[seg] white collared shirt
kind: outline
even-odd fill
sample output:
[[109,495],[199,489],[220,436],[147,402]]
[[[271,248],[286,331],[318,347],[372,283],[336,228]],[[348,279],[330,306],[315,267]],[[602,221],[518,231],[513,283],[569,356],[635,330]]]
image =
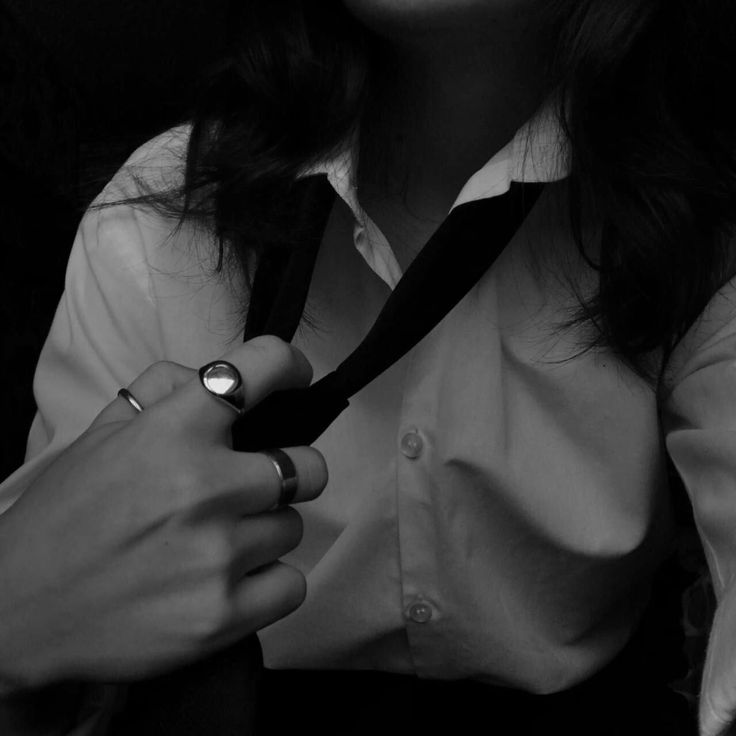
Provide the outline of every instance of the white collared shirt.
[[[736,320],[726,287],[675,356],[660,426],[656,399],[650,388],[607,351],[580,352],[580,330],[560,328],[576,304],[567,276],[583,289],[595,287],[595,276],[581,260],[555,214],[553,184],[489,272],[423,341],[352,400],[350,406],[314,445],[326,455],[331,481],[320,498],[300,507],[305,523],[304,541],[286,560],[307,573],[308,595],[303,607],[260,633],[267,665],[279,668],[352,668],[414,673],[427,678],[470,678],[543,692],[559,691],[591,675],[615,655],[635,627],[646,596],[642,584],[669,549],[671,527],[661,434],[691,493],[721,602],[714,628],[701,708],[703,734],[711,736],[736,703]],[[213,245],[202,232],[185,227],[171,235],[171,223],[141,209],[119,206],[85,215],[70,257],[65,291],[38,366],[35,388],[39,411],[31,430],[27,463],[0,486],[0,509],[12,503],[36,472],[83,431],[102,408],[152,362],[165,359],[196,367],[218,357],[241,338],[240,282],[209,276]],[[326,166],[332,184],[349,207],[335,206],[320,252],[307,306],[316,328],[302,327],[295,340],[314,366],[316,379],[333,369],[362,338],[402,273],[387,241],[360,206],[351,182],[348,158]],[[466,183],[456,203],[501,194],[512,180],[554,180],[561,176],[559,139],[522,132]],[[181,128],[150,143],[134,156],[130,166],[156,174],[185,143],[186,131]],[[101,196],[115,200],[130,193],[130,177],[121,171]]]
[[[567,174],[566,145],[561,131],[553,116],[551,107],[545,107],[516,133],[514,137],[466,182],[451,206],[450,211],[461,204],[502,195],[508,191],[512,182],[550,182],[565,178]],[[386,237],[360,204],[353,166],[355,141],[331,160],[309,168],[304,172],[304,176],[324,173],[336,192],[350,209],[354,217],[353,244],[369,266],[392,290],[402,276],[402,270]]]

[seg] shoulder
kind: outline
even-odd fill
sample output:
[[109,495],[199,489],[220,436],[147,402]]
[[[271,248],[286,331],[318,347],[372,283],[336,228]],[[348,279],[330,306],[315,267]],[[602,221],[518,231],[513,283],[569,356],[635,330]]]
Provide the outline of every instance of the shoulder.
[[133,153],[84,214],[69,258],[66,274],[63,315],[67,322],[57,327],[51,338],[63,344],[71,333],[84,335],[82,342],[94,344],[93,353],[109,354],[114,339],[120,348],[116,363],[129,365],[133,377],[151,362],[163,359],[195,365],[205,356],[214,353],[238,331],[242,285],[238,277],[217,273],[218,244],[206,228],[170,217],[146,200],[136,200],[153,186],[174,186],[182,175],[189,129],[175,128],[149,141]]
[[665,395],[669,395],[677,386],[696,374],[702,379],[721,370],[733,377],[733,367],[736,363],[736,276],[726,282],[712,297],[701,314],[675,348],[669,360],[664,378]]
[[212,269],[217,261],[217,247],[207,223],[189,221],[181,218],[182,195],[181,190],[185,177],[186,159],[191,126],[182,125],[166,131],[146,142],[133,152],[91,204],[84,216],[80,228],[80,245],[92,260],[104,259],[121,267],[176,273],[193,270],[198,273]]
[[191,128],[188,123],[167,130],[142,144],[129,157],[94,201],[93,206],[100,204],[113,204],[119,200],[137,197],[151,193],[162,193],[176,190],[183,185],[187,151]]

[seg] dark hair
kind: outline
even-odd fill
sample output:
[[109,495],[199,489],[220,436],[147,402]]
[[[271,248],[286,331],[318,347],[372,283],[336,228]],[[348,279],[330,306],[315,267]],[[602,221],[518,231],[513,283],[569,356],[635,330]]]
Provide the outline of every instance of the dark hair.
[[[559,90],[559,118],[570,142],[570,216],[579,249],[599,274],[598,292],[584,300],[574,321],[592,324],[596,329],[588,347],[608,346],[643,375],[653,378],[714,293],[734,272],[731,239],[736,221],[736,122],[730,98],[735,65],[736,7],[732,0],[556,0],[547,5],[554,50],[549,61],[550,82]],[[363,118],[379,88],[382,73],[374,39],[348,15],[338,0],[249,0],[233,20],[232,52],[208,78],[194,113],[182,191],[153,196],[157,204],[184,218],[200,218],[212,225],[220,246],[221,264],[232,255],[248,275],[249,254],[288,244],[293,234],[284,227],[295,204],[295,180],[302,169],[335,150]],[[582,221],[596,222],[601,248],[593,250],[582,234]]]
[[736,67],[733,39],[736,32],[736,5],[730,0],[564,0],[558,4],[557,26],[559,35],[553,69],[561,90],[559,115],[571,144],[572,162],[570,211],[579,247],[587,252],[579,227],[581,216],[600,225],[599,292],[582,305],[582,316],[592,321],[598,332],[593,344],[609,346],[640,371],[652,375],[654,367],[646,359],[652,351],[661,350],[659,366],[662,370],[671,351],[700,314],[713,294],[734,272],[733,232],[736,221],[736,120],[728,89]]

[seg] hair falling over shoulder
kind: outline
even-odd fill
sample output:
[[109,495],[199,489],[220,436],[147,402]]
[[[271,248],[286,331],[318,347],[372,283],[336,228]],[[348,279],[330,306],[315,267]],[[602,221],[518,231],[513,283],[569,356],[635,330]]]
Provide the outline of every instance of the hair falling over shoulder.
[[[641,373],[654,380],[668,356],[714,294],[736,271],[733,234],[736,224],[736,116],[731,98],[736,67],[736,5],[732,0],[552,0],[544,7],[554,50],[547,66],[561,124],[570,141],[570,216],[579,249],[599,274],[599,288],[592,298],[583,299],[574,321],[595,327],[589,347],[609,348]],[[381,83],[382,65],[374,39],[346,13],[339,0],[248,0],[233,15],[229,55],[206,77],[194,110],[182,190],[148,193],[145,200],[181,218],[201,219],[213,228],[220,246],[220,264],[234,262],[248,274],[249,256],[288,245],[295,239],[292,216],[298,201],[297,175],[338,148],[358,127]],[[594,250],[583,236],[582,222],[594,223],[598,238]],[[652,369],[651,355],[659,356]]]

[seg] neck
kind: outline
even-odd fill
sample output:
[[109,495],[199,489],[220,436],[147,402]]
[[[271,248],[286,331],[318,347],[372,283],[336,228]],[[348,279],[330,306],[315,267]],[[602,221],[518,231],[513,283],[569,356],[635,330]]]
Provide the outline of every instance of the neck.
[[386,55],[393,67],[393,77],[383,94],[382,110],[391,109],[391,114],[382,121],[388,133],[378,136],[383,147],[389,134],[393,139],[383,157],[366,157],[367,162],[381,161],[382,175],[377,178],[369,170],[362,196],[370,200],[401,199],[407,210],[420,218],[435,220],[443,218],[466,180],[511,139],[520,126],[532,115],[542,102],[546,92],[539,29],[535,28],[525,13],[509,14],[501,17],[474,18],[471,28],[448,24],[442,33],[427,33],[386,39],[389,49]]

